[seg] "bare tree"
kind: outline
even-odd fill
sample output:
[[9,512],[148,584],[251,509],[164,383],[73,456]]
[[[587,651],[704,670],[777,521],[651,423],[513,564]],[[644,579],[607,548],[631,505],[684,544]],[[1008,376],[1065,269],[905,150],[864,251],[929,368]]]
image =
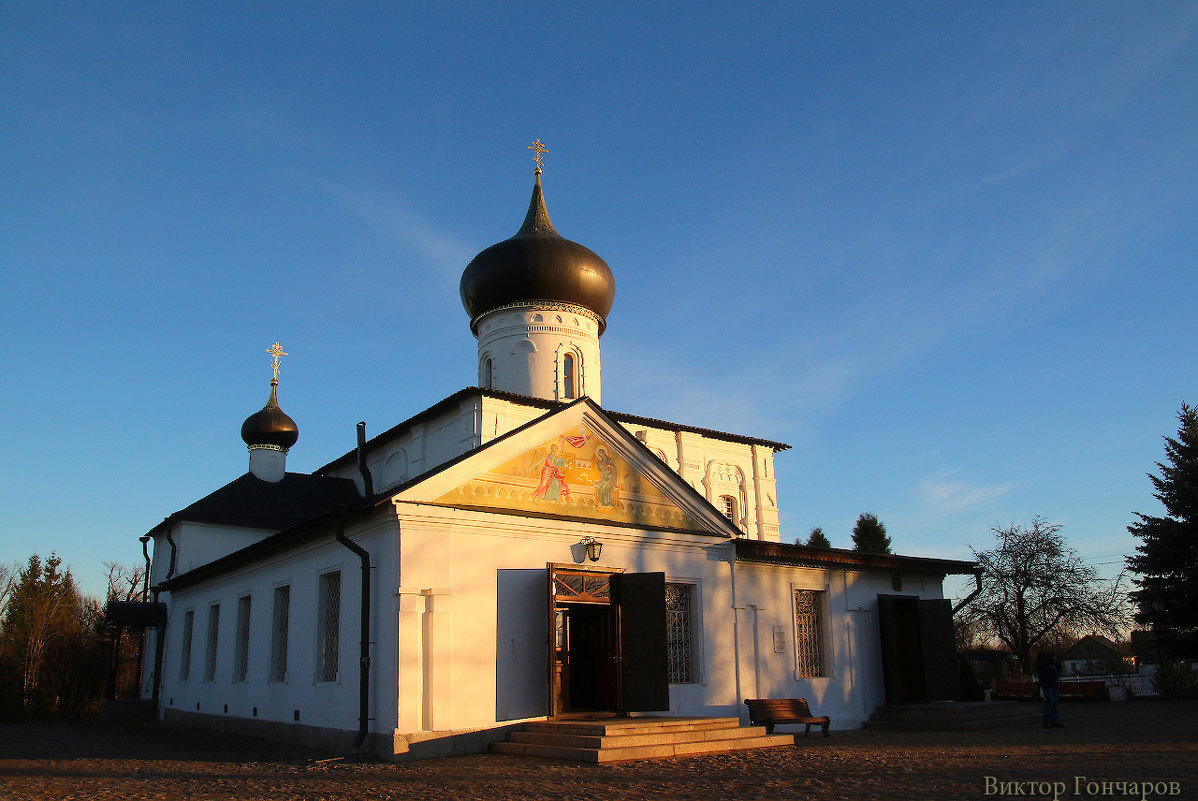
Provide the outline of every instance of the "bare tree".
[[143,565],[133,566],[122,565],[116,562],[105,561],[103,565],[107,570],[107,600],[128,601],[140,600],[145,576],[145,569]]
[[975,623],[981,631],[1003,643],[1017,656],[1024,673],[1029,672],[1031,650],[1045,644],[1059,645],[1062,630],[1087,630],[1117,636],[1128,621],[1128,609],[1120,578],[1109,582],[1101,579],[1094,568],[1085,564],[1075,550],[1067,546],[1058,526],[1037,515],[1027,529],[1016,525],[992,528],[997,540],[995,548],[985,551],[971,550],[982,571],[982,590],[961,613],[965,620]]

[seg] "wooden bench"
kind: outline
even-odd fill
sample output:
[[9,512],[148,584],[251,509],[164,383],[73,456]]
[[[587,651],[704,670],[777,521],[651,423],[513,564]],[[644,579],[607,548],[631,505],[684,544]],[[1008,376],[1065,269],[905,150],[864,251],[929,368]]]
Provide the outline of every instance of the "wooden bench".
[[1060,681],[1058,685],[1058,695],[1061,700],[1109,700],[1109,694],[1105,681]]
[[822,726],[824,737],[829,735],[830,720],[828,716],[813,716],[805,699],[745,699],[744,703],[748,706],[751,724],[764,725],[768,734],[772,734],[774,727],[778,724],[800,723],[806,726],[804,734],[809,734],[810,727],[815,724]]
[[1039,685],[1035,682],[1001,682],[996,682],[991,698],[997,700],[1040,700]]

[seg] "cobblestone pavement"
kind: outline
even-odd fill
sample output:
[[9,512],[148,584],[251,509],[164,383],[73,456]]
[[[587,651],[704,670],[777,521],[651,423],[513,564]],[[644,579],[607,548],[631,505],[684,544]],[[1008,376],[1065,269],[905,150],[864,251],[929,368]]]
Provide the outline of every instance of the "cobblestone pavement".
[[465,756],[398,764],[319,761],[331,756],[269,743],[159,724],[0,724],[0,799],[35,801],[170,799],[304,800],[335,799],[485,799],[489,801],[524,799],[805,799],[971,799],[1015,797],[1053,798],[1039,783],[1064,782],[1060,798],[1130,798],[1101,781],[1153,782],[1163,792],[1171,781],[1181,790],[1172,798],[1198,799],[1198,701],[1147,700],[1118,703],[1095,702],[1062,705],[1066,729],[1046,730],[1036,725],[965,733],[833,732],[832,738],[798,736],[795,745],[737,753],[598,766],[493,755]]

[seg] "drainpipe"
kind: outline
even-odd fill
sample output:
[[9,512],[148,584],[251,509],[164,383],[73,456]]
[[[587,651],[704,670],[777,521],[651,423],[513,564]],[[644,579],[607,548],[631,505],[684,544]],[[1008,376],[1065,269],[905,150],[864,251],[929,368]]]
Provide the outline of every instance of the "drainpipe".
[[978,571],[974,573],[976,585],[975,590],[952,608],[951,615],[954,616],[982,591],[982,573]]
[[[335,516],[335,539],[359,557],[361,568],[359,691],[359,729],[353,744],[355,749],[361,748],[368,734],[369,715],[370,633],[371,569],[369,553],[346,536],[344,529],[344,512],[340,509]],[[372,476],[366,464],[366,422],[357,423],[357,463],[363,482],[363,495],[368,498],[374,494]]]
[[344,515],[339,512],[335,518],[335,528],[336,540],[359,557],[361,565],[361,590],[359,688],[359,729],[353,744],[355,749],[360,749],[367,736],[369,715],[369,680],[370,658],[369,654],[370,600],[370,560],[368,552],[346,537],[344,530]]

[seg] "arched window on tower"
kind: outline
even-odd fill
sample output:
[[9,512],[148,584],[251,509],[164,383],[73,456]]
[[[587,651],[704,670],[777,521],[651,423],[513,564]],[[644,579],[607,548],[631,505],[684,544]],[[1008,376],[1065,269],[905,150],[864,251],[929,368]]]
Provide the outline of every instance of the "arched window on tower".
[[562,387],[563,397],[567,399],[573,399],[577,397],[576,372],[575,358],[573,354],[568,353],[563,356],[562,381]]
[[483,375],[483,386],[488,389],[493,389],[493,362],[491,358],[487,358],[484,362]]

